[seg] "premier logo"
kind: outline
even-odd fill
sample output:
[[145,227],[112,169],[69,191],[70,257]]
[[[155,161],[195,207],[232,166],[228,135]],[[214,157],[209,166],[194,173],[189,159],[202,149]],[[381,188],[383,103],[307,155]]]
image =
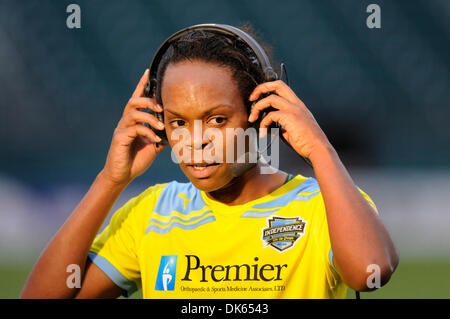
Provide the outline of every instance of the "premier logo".
[[[255,263],[251,264],[211,265],[206,265],[202,264],[199,257],[195,255],[185,255],[186,261],[186,268],[181,281],[190,281],[197,280],[200,282],[215,282],[228,281],[232,282],[241,281],[279,281],[283,280],[282,276],[284,271],[288,266],[287,264],[258,264],[259,259],[257,256],[253,259]],[[162,256],[156,281],[155,290],[164,291],[173,291],[175,288],[175,281],[177,262],[177,255],[171,256]]]
[[201,277],[200,282],[207,282],[211,281],[215,282],[226,281],[277,281],[282,280],[282,270],[288,267],[288,264],[279,265],[265,264],[261,265],[257,263],[259,261],[258,257],[253,258],[256,263],[252,264],[228,265],[202,265],[199,257],[194,255],[185,255],[187,262],[186,271],[184,277],[180,280],[185,281],[192,281],[191,277],[194,272],[196,277]]

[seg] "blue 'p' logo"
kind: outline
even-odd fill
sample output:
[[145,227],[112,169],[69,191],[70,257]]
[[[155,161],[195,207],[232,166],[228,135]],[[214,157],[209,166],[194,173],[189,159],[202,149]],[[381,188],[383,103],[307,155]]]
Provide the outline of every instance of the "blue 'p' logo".
[[170,256],[162,256],[161,259],[158,273],[156,281],[155,290],[166,291],[173,291],[175,286],[176,270],[177,259],[177,255]]

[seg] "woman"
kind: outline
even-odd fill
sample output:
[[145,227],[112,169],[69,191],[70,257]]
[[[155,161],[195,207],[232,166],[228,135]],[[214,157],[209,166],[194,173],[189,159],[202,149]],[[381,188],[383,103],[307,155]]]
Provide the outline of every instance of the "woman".
[[[149,77],[148,70],[144,73],[126,107],[114,133],[105,165],[86,195],[46,248],[33,269],[22,293],[22,298],[114,298],[142,287],[144,298],[345,298],[347,286],[358,291],[367,291],[386,283],[398,264],[398,256],[388,233],[378,217],[375,206],[369,197],[355,186],[334,149],[308,109],[290,88],[282,81],[263,82],[264,77],[253,56],[227,36],[215,33],[194,30],[171,45],[158,67],[158,82],[156,96],[146,97],[144,90]],[[225,139],[227,129],[247,129],[260,118],[260,113],[269,106],[274,108],[259,124],[259,128],[268,128],[275,122],[283,127],[282,136],[298,154],[311,160],[316,178],[307,178],[301,175],[293,176],[281,171],[264,175],[265,164],[259,161],[236,175],[235,163],[188,160],[179,162],[190,183],[170,183],[154,185],[128,202],[114,214],[109,226],[96,238],[99,229],[118,196],[133,179],[145,172],[165,146],[156,132],[164,130],[171,148],[182,145],[184,155],[199,152],[203,155],[212,148],[224,155],[234,146],[235,139]],[[74,288],[67,283],[69,265],[79,265],[82,285]],[[195,123],[201,124],[202,130],[213,129],[223,133],[223,143],[204,134],[195,134]],[[182,129],[190,133],[189,138],[179,139],[175,133]],[[145,113],[144,108],[164,115],[164,124],[153,114]],[[257,100],[250,112],[248,106]]]

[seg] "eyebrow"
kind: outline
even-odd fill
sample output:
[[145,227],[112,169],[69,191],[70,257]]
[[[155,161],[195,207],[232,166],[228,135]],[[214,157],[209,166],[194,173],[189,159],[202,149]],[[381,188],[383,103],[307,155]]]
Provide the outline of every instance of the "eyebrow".
[[[205,116],[210,114],[214,112],[216,109],[224,107],[228,108],[232,108],[232,106],[225,104],[220,104],[215,106],[210,109],[209,109],[202,114],[202,116]],[[179,117],[183,117],[184,116],[174,111],[172,111],[168,109],[166,109],[166,111],[174,115]]]

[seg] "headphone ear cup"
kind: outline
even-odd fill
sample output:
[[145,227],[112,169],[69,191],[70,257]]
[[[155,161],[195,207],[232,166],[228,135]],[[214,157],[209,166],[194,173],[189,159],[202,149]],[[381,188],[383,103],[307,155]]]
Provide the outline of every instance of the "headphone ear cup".
[[[165,129],[163,130],[156,130],[152,128],[149,124],[145,123],[142,124],[145,126],[151,129],[155,132],[155,134],[161,138],[161,144],[168,144],[168,141]],[[148,113],[154,115],[157,119],[163,123],[164,123],[164,119],[163,112],[154,112],[153,110],[146,108],[142,108],[144,109],[140,109],[140,110]],[[150,81],[148,81],[144,89],[144,94],[147,98],[151,96],[151,91],[150,87],[151,87]]]
[[147,81],[147,83],[144,89],[144,96],[146,97],[150,97],[150,81]]
[[[258,119],[253,122],[251,126],[253,127],[259,132],[261,122],[269,113],[273,111],[277,111],[278,110],[270,106],[262,110],[259,114]],[[256,103],[258,102],[269,95],[271,95],[267,93],[261,95],[260,98],[252,103],[250,109],[250,114],[253,109]],[[267,133],[270,133],[270,129],[275,128],[281,128],[281,126],[276,122],[272,122],[269,128],[268,127],[269,132]]]
[[[168,144],[168,140],[167,136],[166,131],[165,129],[161,130],[154,130],[155,134],[161,138],[161,144]],[[149,113],[154,115],[160,122],[164,123],[164,119],[163,112],[155,112],[151,110],[147,109]]]

